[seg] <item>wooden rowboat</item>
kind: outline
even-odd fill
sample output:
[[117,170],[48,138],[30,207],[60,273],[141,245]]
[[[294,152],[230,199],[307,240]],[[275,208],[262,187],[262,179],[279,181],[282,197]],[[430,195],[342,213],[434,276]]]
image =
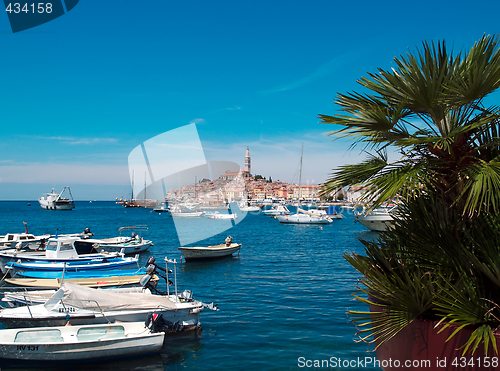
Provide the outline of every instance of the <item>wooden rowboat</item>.
[[224,257],[232,254],[240,250],[242,244],[232,243],[230,244],[222,244],[213,246],[201,247],[180,247],[178,248],[182,253],[186,261],[191,260],[206,259],[210,259]]

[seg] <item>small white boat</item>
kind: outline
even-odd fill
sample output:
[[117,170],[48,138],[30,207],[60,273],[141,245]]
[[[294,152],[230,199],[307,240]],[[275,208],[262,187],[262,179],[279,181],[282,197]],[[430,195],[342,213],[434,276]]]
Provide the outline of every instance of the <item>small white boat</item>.
[[0,357],[9,359],[22,360],[53,361],[86,360],[95,360],[106,358],[155,353],[159,352],[162,348],[165,334],[164,332],[153,333],[149,328],[145,327],[145,321],[139,322],[129,322],[104,324],[27,328],[8,329],[0,330]]
[[281,205],[274,205],[268,210],[263,210],[262,213],[266,215],[274,216],[283,215],[288,215],[291,213],[290,212],[286,206],[279,204]]
[[[51,193],[47,193],[38,200],[40,205],[43,209],[52,210],[71,210],[75,208],[74,202],[71,193],[69,186],[65,186],[60,193],[55,193],[53,188]],[[62,196],[66,189],[69,192],[71,199],[63,197]]]
[[210,219],[229,219],[229,220],[233,219],[237,219],[237,214],[222,214],[217,211],[213,212],[215,213],[206,213],[205,216]]
[[178,248],[182,253],[186,261],[192,260],[207,259],[211,259],[224,257],[232,254],[239,251],[241,247],[241,244],[233,243],[228,243],[213,246],[201,247],[180,247]]
[[0,249],[6,248],[29,249],[35,250],[40,249],[45,247],[45,243],[51,236],[47,234],[46,235],[36,236],[32,234],[28,233],[27,223],[23,222],[25,229],[25,233],[8,233],[4,236],[0,236]]
[[355,220],[364,226],[372,231],[383,232],[390,228],[394,225],[392,216],[390,213],[394,208],[389,209],[385,208],[378,208],[368,213],[364,212],[359,213],[354,216]]
[[171,207],[170,211],[170,215],[173,217],[201,217],[205,215],[205,212],[201,211],[194,211],[191,209],[184,206],[179,205],[175,205]]

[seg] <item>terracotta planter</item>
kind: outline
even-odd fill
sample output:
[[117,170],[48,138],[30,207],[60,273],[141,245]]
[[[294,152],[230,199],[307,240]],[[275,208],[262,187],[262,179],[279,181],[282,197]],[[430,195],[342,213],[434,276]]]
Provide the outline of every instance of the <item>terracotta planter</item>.
[[[437,321],[416,319],[391,339],[379,347],[376,352],[380,366],[384,371],[395,370],[426,370],[431,371],[458,370],[463,371],[482,370],[500,370],[500,355],[496,354],[490,343],[487,357],[484,353],[484,347],[482,343],[473,355],[469,352],[462,356],[463,346],[470,337],[472,330],[463,329],[446,343],[446,339],[452,334],[456,327],[450,326],[438,334],[439,328],[435,328]],[[497,341],[497,349],[500,349],[500,334],[495,336]],[[376,307],[371,306],[371,311],[377,311]]]

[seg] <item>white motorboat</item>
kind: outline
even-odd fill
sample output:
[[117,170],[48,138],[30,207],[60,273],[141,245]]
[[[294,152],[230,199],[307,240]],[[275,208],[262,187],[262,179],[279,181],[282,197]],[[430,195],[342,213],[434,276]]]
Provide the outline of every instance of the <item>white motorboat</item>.
[[264,215],[274,216],[283,215],[288,215],[291,213],[285,205],[277,204],[279,205],[274,205],[270,208],[272,209],[265,210],[261,210]]
[[392,216],[391,212],[394,208],[389,209],[385,207],[383,207],[374,210],[368,213],[364,212],[359,213],[354,216],[355,220],[367,228],[373,231],[381,232],[385,231],[390,228],[394,225]]
[[[55,193],[55,190],[53,188],[51,193],[47,193],[38,200],[40,205],[43,209],[52,210],[71,210],[75,208],[74,201],[69,186],[65,186],[60,193]],[[61,196],[67,189],[71,198],[72,199]]]
[[255,205],[252,206],[245,203],[239,203],[238,206],[239,210],[243,212],[258,212],[262,209],[259,206]]
[[[148,239],[144,239],[142,235],[145,231],[149,231],[147,225],[139,225],[137,226],[128,226],[119,228],[120,236],[118,237],[96,240],[95,247],[99,252],[106,251],[118,251],[126,255],[129,255],[147,251],[150,247],[154,245],[152,241]],[[123,231],[129,231],[133,231],[130,237],[126,237],[121,235]]]
[[276,216],[280,223],[287,224],[329,224],[333,221],[331,217],[325,214],[303,210],[299,208],[297,214],[291,215],[286,215]]
[[227,242],[223,244],[213,246],[199,247],[180,247],[178,248],[183,255],[186,261],[194,260],[219,258],[231,255],[234,253],[239,251],[242,244],[232,243],[232,239]]
[[205,215],[205,212],[201,211],[194,211],[188,208],[186,208],[180,205],[175,205],[171,207],[170,211],[170,215],[173,217],[201,217]]
[[144,293],[111,293],[106,290],[102,290],[81,286],[65,281],[57,292],[43,304],[39,304],[12,308],[5,308],[0,311],[0,320],[7,328],[24,327],[57,326],[64,325],[68,315],[71,324],[77,325],[106,323],[115,321],[130,322],[143,320],[149,312],[154,311],[163,313],[163,317],[172,323],[178,322],[187,329],[196,328],[199,324],[199,314],[204,308],[202,302],[176,299],[174,295],[163,296]]
[[233,219],[237,219],[237,214],[228,214],[220,213],[217,211],[213,212],[215,213],[206,213],[205,216],[210,219],[229,219],[229,220]]
[[161,332],[155,333],[145,326],[144,320],[137,322],[132,322],[66,326],[31,328],[21,328],[0,330],[0,357],[9,359],[22,360],[56,361],[95,360],[106,358],[155,353],[159,352],[163,345],[165,333]]

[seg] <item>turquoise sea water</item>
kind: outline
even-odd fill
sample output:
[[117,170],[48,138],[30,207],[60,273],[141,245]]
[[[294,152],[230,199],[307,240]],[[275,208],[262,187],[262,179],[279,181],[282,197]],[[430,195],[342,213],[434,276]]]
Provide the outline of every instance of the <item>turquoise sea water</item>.
[[[244,220],[228,231],[200,242],[196,245],[210,245],[222,243],[226,235],[231,235],[234,242],[243,243],[240,254],[220,260],[182,263],[177,265],[179,291],[191,289],[195,298],[207,303],[216,302],[221,310],[217,312],[205,310],[200,316],[203,332],[199,335],[192,333],[177,334],[167,337],[161,354],[93,364],[70,364],[63,366],[48,366],[0,361],[0,370],[81,369],[104,370],[247,370],[288,370],[311,369],[317,359],[324,369],[342,369],[381,370],[364,362],[375,358],[374,348],[365,343],[357,343],[356,329],[347,315],[348,309],[367,310],[352,297],[359,276],[344,259],[342,253],[352,251],[363,253],[363,248],[358,238],[371,239],[377,236],[354,221],[352,213],[344,212],[345,218],[321,227],[313,225],[283,225],[271,217],[250,213]],[[75,202],[76,208],[72,211],[44,211],[36,203],[2,201],[0,205],[0,235],[25,231],[23,221],[27,222],[30,233],[73,233],[80,232],[87,227],[99,238],[117,236],[119,227],[143,224],[149,226],[149,237],[155,245],[140,257],[143,263],[152,255],[160,262],[166,257],[180,259],[179,244],[172,219],[168,214],[158,214],[146,209],[126,209],[111,202]],[[207,228],[220,221],[204,219]]]

